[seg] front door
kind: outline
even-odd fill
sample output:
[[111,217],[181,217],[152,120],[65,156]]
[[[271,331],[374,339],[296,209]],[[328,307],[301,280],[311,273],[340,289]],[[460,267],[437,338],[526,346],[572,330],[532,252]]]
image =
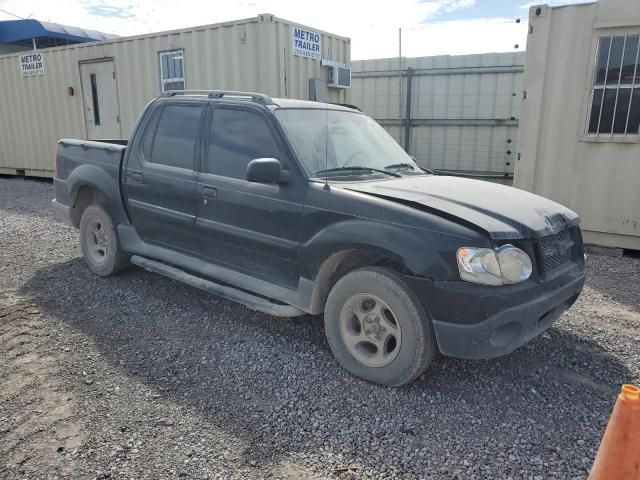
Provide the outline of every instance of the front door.
[[100,61],[80,64],[80,69],[85,118],[88,139],[120,139],[122,135],[120,121],[114,60]]
[[[203,157],[202,172],[199,176],[197,189],[200,198],[196,222],[202,234],[201,238],[203,255],[211,261],[286,288],[295,289],[299,280],[298,252],[301,230],[305,182],[299,171],[290,169],[293,165],[268,117],[259,109],[249,106],[217,106],[213,108],[208,141]],[[253,183],[246,181],[246,168],[248,163],[255,158],[278,158],[285,169],[289,170],[289,181],[283,185]]]

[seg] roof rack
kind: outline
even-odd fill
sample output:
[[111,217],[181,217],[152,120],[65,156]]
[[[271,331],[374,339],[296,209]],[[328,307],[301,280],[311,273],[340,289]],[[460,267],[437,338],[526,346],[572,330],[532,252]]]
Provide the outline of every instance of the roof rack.
[[247,100],[265,105],[274,105],[274,101],[268,96],[260,93],[222,90],[170,90],[162,94],[162,97],[172,97],[182,95],[187,95],[206,96],[210,98],[221,99],[225,97],[231,97],[241,99],[247,99]]

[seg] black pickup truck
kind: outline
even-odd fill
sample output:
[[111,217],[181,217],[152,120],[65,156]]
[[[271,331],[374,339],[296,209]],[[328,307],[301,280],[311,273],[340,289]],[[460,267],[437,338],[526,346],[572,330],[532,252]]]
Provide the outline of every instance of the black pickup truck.
[[585,262],[578,215],[557,203],[517,189],[487,182],[433,174],[417,165],[375,121],[352,107],[268,97],[261,94],[219,91],[170,92],[148,103],[128,142],[60,139],[56,162],[54,209],[79,231],[83,254],[90,269],[101,277],[115,274],[134,264],[241,303],[253,309],[284,317],[323,313],[328,343],[340,364],[358,377],[396,387],[413,381],[427,369],[436,351],[458,358],[489,358],[509,353],[545,330],[577,299],[585,280]]

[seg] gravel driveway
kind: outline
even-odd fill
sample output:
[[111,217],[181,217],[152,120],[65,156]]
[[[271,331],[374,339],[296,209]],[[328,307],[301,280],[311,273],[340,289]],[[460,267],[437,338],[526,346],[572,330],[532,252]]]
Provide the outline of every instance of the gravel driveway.
[[[586,478],[621,382],[640,382],[640,259],[590,256],[585,293],[551,330],[507,357],[489,361],[467,361],[439,358],[425,376],[408,388],[390,389],[366,383],[344,372],[333,358],[325,340],[320,316],[287,320],[270,317],[140,269],[105,280],[91,274],[80,257],[77,232],[54,218],[49,205],[53,194],[51,182],[0,177],[0,478],[228,479],[289,478],[559,479]],[[335,472],[339,466],[355,466],[350,472]]]

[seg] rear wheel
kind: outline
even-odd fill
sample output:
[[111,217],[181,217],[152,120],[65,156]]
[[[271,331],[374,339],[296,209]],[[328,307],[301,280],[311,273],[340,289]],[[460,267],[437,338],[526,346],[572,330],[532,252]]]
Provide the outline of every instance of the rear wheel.
[[121,250],[114,224],[107,212],[101,207],[97,205],[91,205],[83,212],[80,223],[80,239],[82,251],[87,264],[93,272],[101,276],[107,276],[119,273],[129,265],[129,256]]
[[326,335],[331,348],[338,361],[346,370],[363,379],[388,386],[400,386],[412,382],[427,369],[437,349],[431,322],[418,299],[397,273],[384,268],[368,267],[348,273],[335,284],[328,297],[324,317]]

